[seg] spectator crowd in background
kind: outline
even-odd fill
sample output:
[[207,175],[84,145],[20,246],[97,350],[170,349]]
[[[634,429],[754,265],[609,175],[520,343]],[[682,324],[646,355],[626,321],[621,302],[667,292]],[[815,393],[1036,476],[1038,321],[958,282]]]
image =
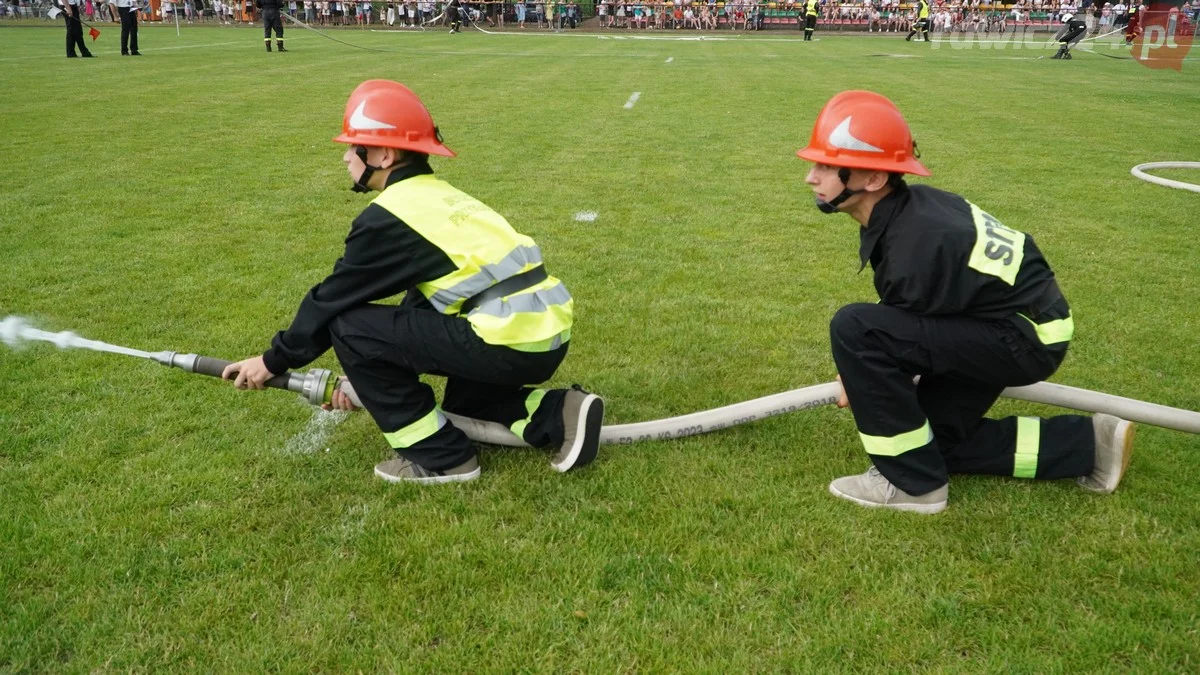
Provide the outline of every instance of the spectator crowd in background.
[[[803,28],[802,1],[714,0],[600,0],[585,2],[561,0],[540,0],[529,2],[463,2],[469,20],[496,27],[571,29],[594,17],[598,20],[591,26],[606,30],[759,30],[767,28]],[[1054,30],[1062,15],[1084,13],[1091,33],[1116,31],[1128,22],[1130,11],[1137,8],[1122,1],[1098,3],[1093,0],[1017,0],[1003,3],[984,0],[934,0],[930,9],[930,32],[1005,32],[1009,30]],[[417,28],[449,25],[448,0],[379,1],[359,0],[288,0],[285,11],[292,17],[315,26],[365,26],[383,23],[395,27]],[[898,0],[821,0],[817,26],[826,29],[906,33],[916,20],[916,3]],[[252,0],[161,0],[156,13],[147,0],[140,0],[142,21],[237,25],[256,22],[257,14]],[[43,19],[52,5],[50,0],[0,0],[0,19]],[[86,21],[119,22],[115,0],[81,0]],[[1190,0],[1179,8],[1179,21],[1194,34],[1200,12],[1200,0]]]

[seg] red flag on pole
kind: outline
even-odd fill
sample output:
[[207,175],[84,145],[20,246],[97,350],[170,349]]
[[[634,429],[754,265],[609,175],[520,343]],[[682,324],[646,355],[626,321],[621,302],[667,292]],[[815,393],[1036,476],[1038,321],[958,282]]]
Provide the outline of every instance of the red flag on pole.
[[89,34],[93,41],[94,42],[100,35],[100,31],[93,27],[90,27]]

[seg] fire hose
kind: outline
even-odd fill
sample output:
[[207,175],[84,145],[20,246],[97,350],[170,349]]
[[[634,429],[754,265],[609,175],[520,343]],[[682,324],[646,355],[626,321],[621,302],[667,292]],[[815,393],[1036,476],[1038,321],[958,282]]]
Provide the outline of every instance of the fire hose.
[[[600,442],[606,444],[677,438],[707,433],[787,413],[835,404],[841,392],[841,385],[835,381],[759,398],[710,410],[652,421],[603,427]],[[1030,385],[1005,389],[1001,395],[1007,398],[1051,405],[1094,413],[1107,413],[1132,421],[1200,435],[1200,413],[1079,388],[1045,382]],[[334,390],[339,390],[360,408],[361,402],[349,381],[336,377],[327,369],[313,369],[304,374],[289,372],[267,380],[266,386],[296,392],[315,405],[330,403]],[[504,446],[528,446],[523,440],[501,424],[466,417],[443,411],[448,419],[474,441]],[[162,352],[150,355],[157,362],[189,372],[218,377],[231,362],[197,355]]]
[[[670,439],[707,433],[783,414],[837,403],[842,387],[835,381],[780,393],[710,410],[652,421],[602,427],[600,443],[629,443],[646,440]],[[1003,397],[1097,413],[1108,413],[1128,420],[1200,435],[1200,413],[1069,386],[1041,382],[1032,385],[1006,388]],[[193,354],[181,354],[172,351],[148,352],[82,338],[70,332],[52,333],[34,328],[18,317],[8,317],[0,322],[0,342],[15,347],[25,340],[48,342],[62,348],[75,347],[148,359],[170,367],[218,378],[232,362]],[[326,369],[315,368],[305,373],[289,372],[272,377],[264,385],[297,393],[314,406],[331,403],[334,391],[339,390],[361,409],[362,404],[350,382]],[[497,445],[524,446],[524,441],[501,424],[469,418],[443,411],[447,418],[473,440]]]
[[1131,174],[1140,179],[1157,185],[1196,192],[1200,192],[1200,185],[1193,183],[1163,178],[1148,174],[1145,170],[1162,169],[1200,169],[1200,162],[1192,162],[1152,162],[1140,164],[1131,169]]

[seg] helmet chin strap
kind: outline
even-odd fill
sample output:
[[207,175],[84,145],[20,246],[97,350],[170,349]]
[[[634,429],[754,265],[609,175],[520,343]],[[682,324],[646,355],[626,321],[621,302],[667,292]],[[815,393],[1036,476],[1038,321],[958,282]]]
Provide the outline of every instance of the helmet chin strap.
[[847,185],[850,178],[850,169],[844,167],[839,169],[838,176],[843,185],[843,190],[833,199],[827,202],[815,197],[816,206],[822,213],[829,214],[837,213],[838,207],[848,199],[863,190],[850,190]]
[[355,153],[362,162],[365,168],[363,172],[351,188],[352,191],[358,193],[367,193],[372,191],[367,185],[372,175],[380,167],[375,167],[370,165],[367,160],[368,152],[364,146],[356,146]]

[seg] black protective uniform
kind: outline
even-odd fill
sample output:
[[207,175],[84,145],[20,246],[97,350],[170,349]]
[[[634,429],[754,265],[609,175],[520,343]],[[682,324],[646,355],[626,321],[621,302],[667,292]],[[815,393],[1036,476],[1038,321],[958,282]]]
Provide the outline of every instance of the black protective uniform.
[[1095,461],[1093,428],[1089,417],[1070,415],[1045,419],[1009,417],[998,421],[982,417],[1006,387],[1028,385],[1048,378],[1063,361],[1074,328],[1069,309],[1049,266],[1030,236],[1010,229],[960,196],[924,186],[902,186],[878,202],[861,234],[860,255],[864,267],[871,263],[880,304],[853,304],[838,310],[831,323],[832,351],[863,442],[877,469],[898,488],[917,496],[946,485],[949,473],[975,473],[1049,479],[1088,475]]
[[[364,406],[388,438],[403,430],[421,426],[418,421],[428,419],[431,427],[412,442],[393,445],[402,456],[433,472],[461,465],[476,454],[466,435],[440,415],[432,389],[418,378],[422,373],[448,377],[441,410],[510,427],[533,447],[549,447],[563,442],[562,408],[566,390],[539,390],[525,385],[548,380],[565,357],[569,341],[547,351],[527,352],[487,343],[477,335],[466,318],[437,312],[416,286],[458,269],[445,252],[391,212],[373,202],[356,218],[347,237],[344,256],[336,262],[332,273],[305,296],[290,327],[274,336],[271,348],[263,354],[264,365],[275,374],[306,366],[331,347]],[[426,161],[393,170],[387,185],[433,172]],[[408,290],[400,305],[374,304]]]
[[451,0],[444,10],[451,24],[451,32],[460,32],[464,25],[470,25],[470,12],[468,7],[463,4],[462,0]]
[[264,28],[264,36],[266,51],[271,52],[271,33],[273,28],[276,38],[278,51],[285,52],[282,20],[280,16],[282,0],[256,0],[256,5],[261,11]]
[[909,41],[920,32],[926,42],[930,42],[929,31],[929,14],[930,8],[928,0],[918,0],[916,13],[917,17],[915,22],[910,32],[905,41]]
[[814,32],[816,27],[818,11],[819,11],[819,0],[806,0],[804,7],[805,18],[804,27],[804,41],[811,41]]
[[1058,59],[1071,60],[1070,48],[1082,40],[1086,32],[1086,25],[1084,21],[1077,16],[1073,16],[1066,21],[1056,34],[1056,40],[1061,43],[1059,50],[1051,59]]

